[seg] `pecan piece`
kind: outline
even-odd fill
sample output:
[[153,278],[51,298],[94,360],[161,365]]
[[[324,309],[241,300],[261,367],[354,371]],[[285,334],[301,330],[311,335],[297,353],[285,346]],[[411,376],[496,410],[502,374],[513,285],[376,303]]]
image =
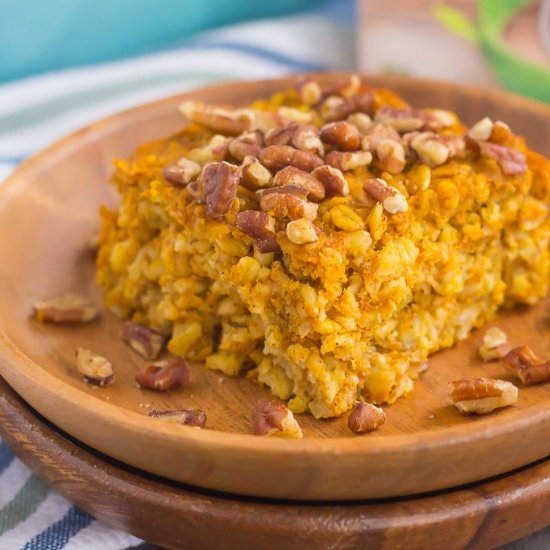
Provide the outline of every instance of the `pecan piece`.
[[249,210],[245,210],[238,214],[236,222],[238,229],[247,235],[254,239],[254,245],[261,253],[274,252],[281,250],[276,240],[275,225],[275,221],[271,216],[264,212]]
[[497,327],[493,327],[488,329],[484,335],[482,344],[479,349],[479,353],[481,357],[485,362],[497,359],[500,359],[506,355],[510,351],[511,347],[508,343],[507,334]]
[[135,378],[140,387],[160,391],[164,391],[187,385],[189,382],[189,371],[187,361],[182,358],[173,358],[168,361],[160,361],[147,366],[136,373]]
[[518,388],[511,383],[506,381],[480,377],[470,379],[456,380],[449,383],[449,394],[452,402],[459,411],[463,414],[487,414],[498,408],[510,406],[516,402],[518,397]]
[[309,125],[302,125],[297,127],[292,137],[291,142],[294,147],[302,151],[306,151],[317,154],[320,156],[324,156],[324,146],[319,136],[319,131],[315,126]]
[[314,201],[321,201],[325,195],[325,189],[322,183],[311,174],[293,166],[287,166],[275,174],[273,181],[274,186],[283,186],[292,185],[300,187],[307,191],[306,197]]
[[517,175],[526,173],[528,168],[525,154],[513,148],[502,145],[481,141],[479,141],[478,144],[480,148],[481,155],[495,160],[499,166],[504,175]]
[[318,179],[323,185],[325,189],[325,193],[327,197],[338,196],[345,196],[349,195],[349,187],[341,170],[328,165],[324,165],[317,168],[312,172],[312,176]]
[[163,335],[145,325],[128,321],[124,323],[122,331],[122,339],[144,358],[150,360],[156,359],[164,344],[165,339]]
[[290,143],[293,137],[299,126],[297,123],[288,123],[282,126],[273,128],[266,132],[264,138],[265,143],[267,146],[276,145],[286,145]]
[[272,212],[276,219],[289,218],[293,220],[301,218],[312,220],[316,217],[318,208],[317,204],[305,200],[304,190],[296,186],[286,186],[269,189],[263,193],[260,200],[260,207],[265,212]]
[[290,242],[297,244],[308,244],[316,242],[319,240],[318,231],[312,222],[312,221],[304,218],[300,218],[289,222],[286,227],[286,234]]
[[371,117],[365,113],[356,112],[358,113],[353,113],[346,118],[347,122],[354,125],[359,131],[361,135],[365,134],[373,124]]
[[205,426],[207,418],[205,412],[200,409],[186,409],[164,410],[159,410],[151,409],[148,413],[149,417],[165,420],[173,423],[187,425],[201,428]]
[[381,203],[386,211],[390,214],[394,214],[408,211],[408,204],[406,198],[401,194],[399,190],[394,187],[388,185],[386,181],[380,178],[369,178],[364,184],[365,191],[375,200]]
[[372,160],[372,154],[367,151],[341,152],[340,151],[332,151],[326,155],[325,160],[326,164],[327,164],[342,171],[352,170],[370,164]]
[[213,219],[221,219],[231,208],[236,195],[239,181],[239,168],[224,161],[220,162],[211,162],[204,167],[202,174],[204,193],[204,198],[206,205],[206,212],[207,216]]
[[77,324],[89,322],[96,318],[98,314],[97,308],[86,299],[75,293],[66,293],[41,301],[37,302],[33,305],[34,315],[37,321],[61,324]]
[[323,164],[322,159],[317,155],[311,152],[298,150],[287,145],[272,145],[265,148],[260,154],[259,158],[263,165],[270,169],[277,171],[289,165],[296,167],[307,172],[311,172],[315,168]]
[[283,119],[300,124],[307,124],[311,122],[313,118],[313,113],[309,111],[304,111],[296,108],[285,106],[281,106],[278,110],[278,115]]
[[326,124],[321,128],[320,137],[323,142],[333,146],[334,147],[339,150],[346,151],[353,151],[359,148],[361,139],[359,131],[355,125],[345,121],[334,121]]
[[385,423],[386,417],[383,409],[372,404],[364,402],[358,402],[354,407],[348,418],[348,427],[355,433],[364,433],[372,431],[376,429]]
[[254,127],[255,121],[254,112],[250,109],[228,109],[213,105],[209,105],[199,101],[190,100],[180,104],[179,109],[181,113],[193,122],[223,135],[236,136],[244,132],[250,131]]
[[371,152],[375,152],[380,142],[386,140],[392,140],[396,142],[400,142],[400,136],[396,129],[389,126],[384,126],[380,124],[374,124],[369,127],[364,134],[361,143],[362,149]]
[[442,165],[449,159],[450,153],[450,149],[441,136],[432,132],[422,132],[411,135],[409,141],[411,149],[415,151],[422,162],[432,168]]
[[390,139],[386,139],[379,142],[376,148],[376,153],[380,163],[380,167],[384,170],[394,174],[400,173],[406,165],[405,152],[403,147],[400,142]]
[[[343,100],[337,96],[330,96],[325,101],[322,105],[320,114],[324,120],[328,122],[345,119],[354,113],[358,112],[365,113],[369,115],[373,115],[375,97],[373,92],[369,91],[362,94],[355,95],[347,99]],[[337,97],[339,101],[332,100],[333,97]]]
[[308,106],[313,106],[317,104],[321,99],[322,95],[322,91],[320,86],[318,82],[314,80],[308,79],[302,79],[298,82],[296,87],[302,103]]
[[428,120],[428,115],[422,111],[410,108],[396,108],[389,106],[383,106],[379,108],[374,117],[375,121],[386,126],[390,126],[400,133],[404,133],[422,129],[426,124]]
[[528,345],[523,345],[513,349],[506,354],[502,360],[506,365],[512,368],[523,384],[528,385],[532,385],[550,381],[550,362],[544,362],[539,358],[535,354]]
[[283,404],[277,401],[260,400],[254,407],[252,413],[252,430],[254,435],[265,436],[286,437],[299,439],[303,439],[303,433],[298,423],[289,409]]
[[257,157],[261,150],[263,143],[262,133],[257,130],[256,131],[243,133],[230,141],[228,146],[228,150],[231,156],[241,162],[243,161],[246,156],[250,156]]
[[272,177],[270,172],[259,162],[257,158],[250,156],[246,156],[241,166],[241,170],[240,183],[249,189],[256,190],[266,187],[271,183]]
[[77,370],[83,377],[86,382],[90,384],[103,387],[113,382],[114,378],[114,370],[112,365],[109,360],[104,357],[98,355],[94,355],[91,351],[83,348],[77,348],[75,351],[75,361]]
[[492,120],[488,117],[484,117],[472,126],[468,131],[467,135],[474,140],[483,141],[489,140],[492,133],[494,124]]
[[163,174],[164,179],[170,184],[177,187],[182,187],[188,184],[196,178],[201,173],[201,166],[197,163],[184,157],[178,160],[176,163],[169,165],[164,169]]

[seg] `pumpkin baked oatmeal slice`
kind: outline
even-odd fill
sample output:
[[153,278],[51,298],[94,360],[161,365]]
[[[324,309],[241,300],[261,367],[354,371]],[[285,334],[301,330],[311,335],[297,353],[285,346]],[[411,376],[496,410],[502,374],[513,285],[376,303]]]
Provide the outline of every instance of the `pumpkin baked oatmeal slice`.
[[389,90],[371,89],[355,77],[324,90],[315,81],[303,80],[296,88],[256,102],[246,109],[185,101],[181,106],[183,131],[164,140],[141,146],[131,158],[117,161],[113,181],[121,197],[116,210],[103,209],[97,277],[108,307],[119,316],[146,325],[168,338],[168,351],[229,375],[245,374],[270,388],[273,394],[288,401],[292,412],[310,411],[315,417],[332,417],[351,409],[358,400],[379,404],[392,402],[410,392],[430,353],[453,344],[493,318],[498,308],[538,302],[548,291],[550,225],[547,205],[550,198],[550,162],[534,152],[503,122],[484,119],[467,129],[453,112],[436,109],[413,109]]

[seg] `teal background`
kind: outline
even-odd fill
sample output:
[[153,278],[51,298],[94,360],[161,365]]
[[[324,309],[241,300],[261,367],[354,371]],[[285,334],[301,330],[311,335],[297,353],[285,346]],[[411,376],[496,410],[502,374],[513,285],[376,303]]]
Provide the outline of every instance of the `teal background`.
[[290,13],[309,8],[320,2],[318,0],[0,0],[0,82],[40,72],[121,58],[169,46],[202,30],[241,21]]

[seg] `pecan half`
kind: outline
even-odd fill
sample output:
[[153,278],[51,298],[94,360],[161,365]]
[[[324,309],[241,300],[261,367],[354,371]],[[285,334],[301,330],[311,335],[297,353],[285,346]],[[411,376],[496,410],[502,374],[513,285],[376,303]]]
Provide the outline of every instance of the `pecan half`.
[[257,157],[261,150],[263,143],[263,137],[261,131],[255,130],[257,131],[243,133],[230,141],[228,146],[228,150],[231,156],[241,162],[243,161],[246,156],[250,156]]
[[355,95],[347,99],[340,101],[331,100],[332,97],[339,97],[337,96],[331,96],[327,98],[321,107],[320,113],[323,119],[328,122],[345,119],[354,113],[359,112],[365,113],[371,116],[374,110],[374,104],[375,96],[373,92],[369,91],[361,94]]
[[296,87],[302,103],[308,106],[313,106],[317,104],[321,99],[322,95],[322,91],[321,87],[317,81],[309,79],[302,79],[297,83]]
[[252,190],[257,190],[269,186],[272,179],[271,173],[259,162],[257,158],[250,156],[245,157],[241,166],[241,170],[240,183]]
[[186,409],[164,410],[159,410],[151,409],[148,413],[149,417],[160,419],[174,423],[192,426],[201,428],[205,426],[207,418],[206,413],[200,409]]
[[372,431],[376,429],[385,423],[386,417],[383,409],[372,404],[364,402],[358,402],[354,407],[348,418],[348,427],[355,433],[364,433]]
[[325,193],[327,197],[338,196],[345,196],[349,195],[349,187],[341,170],[328,165],[324,165],[315,169],[311,174],[322,183],[325,189]]
[[304,111],[296,108],[285,106],[281,106],[278,110],[278,115],[282,118],[289,121],[295,122],[299,124],[307,124],[311,122],[313,118],[313,113],[309,111]]
[[290,143],[293,137],[299,126],[297,123],[288,123],[282,126],[273,128],[265,133],[264,139],[266,146],[277,145],[286,145]]
[[309,125],[300,125],[295,131],[292,137],[291,142],[294,147],[302,151],[307,151],[316,154],[320,156],[324,156],[324,146],[319,136],[319,130],[315,126]]
[[249,210],[245,210],[238,214],[236,222],[238,229],[247,235],[254,239],[254,246],[263,253],[280,251],[280,247],[277,243],[275,229],[275,221],[271,216],[264,212]]
[[362,135],[366,133],[373,124],[371,117],[365,113],[357,112],[358,113],[353,113],[346,118],[347,122],[354,125],[359,131]]
[[228,109],[213,105],[206,104],[199,101],[185,101],[179,105],[180,112],[190,120],[217,133],[231,136],[235,136],[253,129],[255,122],[254,112],[250,109]]
[[481,141],[485,141],[489,139],[491,135],[493,128],[494,124],[492,120],[488,117],[484,117],[472,126],[468,131],[468,136],[475,140]]
[[298,423],[289,409],[281,402],[275,401],[260,400],[254,407],[252,413],[252,431],[254,435],[295,438],[299,439],[303,438],[303,433]]
[[75,361],[77,369],[87,383],[98,386],[105,386],[113,382],[114,378],[114,370],[112,365],[109,360],[104,357],[94,354],[89,350],[82,348],[75,349]]
[[512,368],[512,369],[524,385],[532,385],[550,381],[550,362],[544,362],[539,358],[535,354],[528,345],[523,345],[513,349],[506,354],[502,360],[506,365]]
[[481,141],[479,141],[478,144],[480,148],[481,155],[495,160],[501,169],[504,175],[517,175],[527,173],[528,167],[525,154],[513,148],[502,145]]
[[260,154],[259,159],[263,165],[270,169],[277,171],[287,166],[294,166],[307,172],[311,172],[315,168],[323,164],[322,159],[316,154],[306,151],[302,151],[286,145],[272,145],[265,148]]
[[164,179],[170,184],[177,187],[182,187],[188,184],[200,174],[201,167],[198,163],[186,158],[182,158],[175,163],[164,168],[163,175]]
[[360,133],[356,126],[346,121],[335,121],[326,124],[321,128],[320,137],[323,142],[331,145],[339,150],[348,151],[353,151],[359,148],[361,139]]
[[497,327],[489,328],[484,335],[482,344],[478,350],[480,355],[485,362],[497,359],[500,359],[506,355],[510,351],[511,347],[508,343],[507,334]]
[[379,108],[374,117],[375,121],[386,126],[390,126],[400,133],[404,133],[422,129],[426,124],[428,120],[428,115],[424,112],[416,109],[408,108],[397,108],[389,106],[383,106]]
[[518,388],[511,383],[506,381],[481,377],[469,379],[456,380],[449,383],[449,394],[452,402],[462,414],[487,414],[498,408],[509,406],[515,403],[518,397]]
[[432,168],[442,165],[449,159],[450,153],[450,149],[441,136],[432,132],[423,132],[414,134],[410,138],[410,148],[415,151],[422,162]]
[[61,324],[77,324],[89,322],[96,318],[98,314],[97,308],[86,299],[79,295],[74,293],[65,293],[46,300],[36,302],[33,306],[34,311],[34,315],[37,321]]
[[388,185],[386,181],[380,178],[369,178],[364,184],[365,191],[375,200],[381,203],[386,211],[390,214],[394,214],[408,211],[408,204],[406,198],[401,194],[399,190],[394,187]]
[[128,321],[123,324],[122,336],[123,341],[127,343],[145,359],[152,360],[156,359],[164,344],[165,339],[163,335],[144,325]]
[[239,181],[239,168],[224,161],[220,162],[211,162],[205,166],[201,175],[204,183],[204,198],[206,205],[206,212],[207,216],[213,219],[221,219],[231,208],[236,195]]
[[376,148],[376,153],[380,163],[380,168],[393,174],[401,173],[406,164],[405,153],[404,149],[400,142],[390,139],[386,139],[379,142]]
[[318,231],[312,222],[312,221],[304,218],[300,218],[289,222],[286,227],[286,234],[290,242],[297,244],[307,244],[316,242],[319,240]]
[[386,140],[392,140],[399,143],[401,138],[398,132],[392,127],[379,124],[374,124],[367,129],[361,141],[361,146],[363,150],[375,152],[380,142]]
[[167,361],[160,361],[146,367],[136,373],[135,379],[141,387],[158,391],[164,391],[187,385],[189,382],[189,371],[187,361],[182,358],[173,358]]
[[322,183],[311,174],[293,166],[287,166],[275,174],[273,181],[274,186],[279,186],[294,185],[302,188],[307,191],[306,197],[314,201],[321,201],[325,195],[325,189]]
[[289,218],[293,220],[301,218],[312,220],[316,217],[318,208],[317,204],[305,200],[304,195],[300,196],[299,192],[304,192],[304,190],[295,186],[284,186],[270,189],[263,193],[260,202],[261,209],[265,212],[272,212],[276,219]]
[[325,160],[326,164],[327,164],[342,171],[352,170],[370,164],[372,160],[372,154],[367,151],[341,152],[340,151],[332,151],[326,155]]

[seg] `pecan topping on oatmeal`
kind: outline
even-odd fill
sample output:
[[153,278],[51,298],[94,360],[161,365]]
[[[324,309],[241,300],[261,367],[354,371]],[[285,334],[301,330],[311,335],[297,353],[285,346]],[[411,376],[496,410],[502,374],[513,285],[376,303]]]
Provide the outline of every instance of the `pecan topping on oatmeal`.
[[251,190],[257,190],[269,186],[272,179],[271,173],[259,162],[257,158],[250,156],[246,156],[241,165],[241,172],[240,183]]
[[206,413],[200,409],[186,409],[164,410],[159,410],[151,409],[148,413],[149,417],[160,419],[174,423],[192,426],[201,428],[205,426],[207,418]]
[[[337,96],[329,96],[321,106],[320,115],[328,122],[346,119],[346,118],[354,113],[358,112],[373,115],[375,95],[371,91],[356,95],[344,100]],[[337,101],[330,99],[335,97],[339,100]]]
[[295,186],[284,186],[270,189],[263,193],[260,202],[261,209],[265,212],[272,212],[276,219],[287,218],[293,220],[301,218],[312,220],[316,218],[318,205],[309,201],[305,200],[304,190]]
[[189,371],[187,361],[182,358],[173,358],[167,361],[160,361],[146,367],[136,373],[135,378],[137,382],[141,387],[158,391],[165,391],[176,388],[186,386],[189,382]]
[[177,162],[166,167],[163,172],[164,179],[169,183],[177,187],[181,187],[187,185],[199,175],[202,167],[197,163],[184,157],[178,160]]
[[345,196],[349,195],[349,187],[341,170],[328,165],[324,165],[315,169],[311,174],[322,183],[325,189],[325,193],[327,197],[338,196]]
[[362,139],[361,144],[362,149],[367,151],[374,152],[381,141],[390,140],[400,143],[401,138],[398,132],[392,127],[379,124],[374,124],[367,128]]
[[301,99],[302,103],[310,107],[316,105],[321,99],[322,95],[322,91],[321,87],[317,81],[309,79],[305,79],[298,82],[297,86],[297,90]]
[[408,204],[406,198],[402,195],[398,189],[388,185],[386,181],[380,178],[370,178],[364,184],[364,189],[372,198],[378,202],[381,202],[384,208],[388,213],[393,214],[408,211]]
[[372,404],[364,402],[358,402],[353,409],[348,418],[348,425],[351,430],[356,433],[364,433],[372,431],[376,429],[385,423],[386,417],[383,409]]
[[90,384],[98,386],[106,386],[113,382],[114,378],[114,370],[112,365],[109,360],[104,357],[94,354],[89,350],[82,348],[75,349],[75,359],[78,372],[82,375],[84,380]]
[[286,145],[272,145],[265,148],[260,154],[259,160],[269,169],[277,171],[287,166],[294,166],[307,172],[311,172],[315,168],[323,164],[322,159],[316,154],[306,151],[302,151]]
[[538,358],[529,346],[523,345],[513,349],[506,354],[502,360],[505,364],[511,368],[519,378],[524,385],[532,385],[550,381],[550,362],[545,362]]
[[442,165],[449,159],[450,153],[450,149],[441,136],[432,132],[419,132],[421,133],[407,134],[405,141],[409,144],[411,149],[418,154],[419,160],[432,168]]
[[498,408],[510,406],[516,402],[518,397],[518,388],[509,382],[487,378],[480,377],[475,378],[451,381],[449,385],[449,394],[452,402],[461,413],[466,414],[487,414]]
[[320,137],[323,142],[343,151],[353,151],[359,148],[361,139],[359,131],[355,125],[345,121],[336,121],[325,124],[320,130]]
[[517,175],[526,173],[528,168],[525,154],[513,148],[488,142],[480,141],[479,144],[481,155],[495,160],[501,169],[504,175]]
[[312,222],[312,221],[304,218],[300,218],[289,222],[286,227],[286,235],[290,241],[296,244],[307,244],[319,241],[318,231]]
[[380,162],[380,168],[393,174],[399,174],[404,168],[406,164],[405,153],[404,149],[400,142],[391,139],[387,139],[379,142],[376,148],[376,154]]
[[237,217],[237,227],[244,233],[254,239],[254,245],[259,251],[263,253],[279,251],[280,247],[277,243],[275,231],[275,221],[268,213],[250,210],[246,210],[239,213]]
[[311,174],[292,166],[287,166],[275,174],[273,181],[273,186],[283,186],[292,185],[300,187],[307,191],[306,197],[314,201],[321,201],[325,195],[325,189],[322,183]]
[[288,123],[282,126],[273,128],[266,132],[264,138],[265,143],[267,146],[278,145],[288,145],[291,141],[299,126],[297,123]]
[[258,130],[253,132],[246,132],[235,138],[230,141],[228,146],[228,150],[231,156],[237,160],[242,162],[246,156],[250,156],[257,157],[262,149],[263,141],[262,134]]
[[203,170],[202,177],[204,181],[204,198],[206,205],[206,212],[209,217],[213,219],[219,219],[230,210],[236,196],[239,179],[239,168],[224,161],[220,162],[212,162],[206,165]]
[[122,339],[127,343],[144,358],[150,360],[156,359],[164,344],[164,336],[152,329],[144,325],[128,321],[124,323],[122,331]]
[[205,127],[217,133],[231,136],[235,136],[253,129],[255,121],[254,112],[250,109],[228,109],[191,100],[192,101],[184,101],[179,108],[180,112],[190,120],[195,123]]
[[300,125],[294,132],[291,142],[294,147],[302,151],[307,151],[323,157],[325,152],[323,143],[320,138],[320,134],[319,129],[311,125]]
[[33,307],[36,320],[43,322],[62,324],[77,324],[89,322],[96,318],[98,314],[97,308],[86,299],[79,295],[74,293],[65,293],[42,301],[36,302]]
[[255,435],[264,436],[270,436],[294,438],[301,439],[303,435],[301,428],[290,410],[282,402],[276,401],[259,400],[252,412],[252,430]]
[[379,108],[374,117],[375,121],[386,126],[390,126],[400,133],[406,133],[422,129],[426,124],[428,120],[428,115],[424,112],[416,109],[408,108],[396,108],[388,106],[383,106]]
[[372,154],[367,151],[341,152],[340,151],[332,151],[326,155],[325,160],[326,164],[343,171],[353,170],[360,167],[370,164],[372,160]]

